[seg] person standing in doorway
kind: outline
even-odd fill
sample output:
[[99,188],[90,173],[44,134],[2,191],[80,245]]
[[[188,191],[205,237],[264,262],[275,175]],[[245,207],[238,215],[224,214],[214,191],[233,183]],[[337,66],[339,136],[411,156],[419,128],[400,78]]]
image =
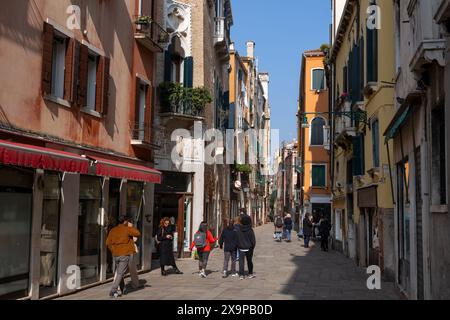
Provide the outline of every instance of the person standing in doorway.
[[247,216],[243,216],[241,219],[241,225],[237,233],[237,245],[239,253],[239,275],[241,280],[245,280],[245,260],[247,260],[248,270],[249,273],[248,278],[251,279],[255,277],[253,271],[253,255],[256,244],[256,240],[254,232],[252,228],[251,222],[251,218]]
[[303,221],[303,228],[304,246],[305,248],[309,248],[309,244],[313,231],[313,224],[309,213],[306,213],[304,218]]
[[125,288],[124,281],[124,277],[132,259],[135,253],[135,248],[134,237],[140,237],[140,231],[131,226],[130,227],[132,219],[122,215],[119,219],[119,224],[109,232],[106,242],[106,245],[112,254],[115,266],[115,275],[112,288],[109,297],[116,298],[120,296],[119,287]]
[[284,228],[287,242],[291,242],[291,235],[293,227],[293,223],[291,214],[287,214],[284,220]]
[[194,247],[196,247],[199,259],[199,276],[203,278],[207,278],[206,268],[208,263],[209,257],[212,247],[211,247],[218,239],[214,237],[208,229],[208,225],[205,221],[200,224],[199,231],[194,235],[194,239],[191,245],[190,250],[192,252]]
[[160,255],[160,259],[161,275],[163,276],[167,276],[167,272],[165,270],[165,266],[170,266],[174,269],[176,274],[183,274],[178,268],[176,264],[173,249],[174,229],[170,222],[169,218],[165,217],[160,221],[160,225],[157,231],[156,237],[159,244]]
[[331,225],[323,213],[319,222],[319,232],[321,239],[321,250],[327,252],[328,250],[328,242],[330,234],[331,229]]
[[234,229],[234,222],[227,219],[225,221],[225,226],[226,226],[222,232],[219,242],[220,248],[224,250],[224,259],[223,278],[228,278],[228,265],[231,258],[231,274],[234,278],[238,275],[236,272],[236,267],[237,245],[237,233]]

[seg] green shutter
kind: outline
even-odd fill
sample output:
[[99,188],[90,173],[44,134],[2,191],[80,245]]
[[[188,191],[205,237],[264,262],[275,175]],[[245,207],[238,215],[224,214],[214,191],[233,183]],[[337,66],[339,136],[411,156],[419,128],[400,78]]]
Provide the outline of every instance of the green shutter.
[[315,69],[317,70],[313,70],[313,90],[323,90],[325,89],[324,76],[324,70],[322,69]]
[[165,51],[165,60],[164,77],[164,81],[169,82],[172,80],[172,57],[170,51],[166,50],[168,51]]
[[353,172],[353,176],[359,176],[364,175],[364,135],[360,135],[352,138],[353,142]]
[[325,187],[326,185],[326,176],[325,178],[326,173],[325,166],[320,165],[313,165],[312,168],[312,186],[315,187]]
[[367,82],[378,82],[378,33],[376,29],[373,30],[367,29]]
[[380,165],[379,152],[379,124],[378,120],[377,120],[372,123],[372,135],[373,155],[373,166],[377,169]]
[[193,86],[193,57],[188,57],[184,59],[184,86],[188,88],[192,88]]

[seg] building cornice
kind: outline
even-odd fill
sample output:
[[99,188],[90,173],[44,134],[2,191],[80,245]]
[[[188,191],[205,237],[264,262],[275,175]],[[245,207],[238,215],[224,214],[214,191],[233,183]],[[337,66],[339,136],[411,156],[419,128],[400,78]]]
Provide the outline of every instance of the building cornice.
[[336,34],[335,40],[332,48],[331,49],[330,62],[334,62],[340,49],[344,39],[346,32],[351,20],[354,10],[355,5],[358,0],[347,0],[346,4],[344,8],[344,13],[339,24]]

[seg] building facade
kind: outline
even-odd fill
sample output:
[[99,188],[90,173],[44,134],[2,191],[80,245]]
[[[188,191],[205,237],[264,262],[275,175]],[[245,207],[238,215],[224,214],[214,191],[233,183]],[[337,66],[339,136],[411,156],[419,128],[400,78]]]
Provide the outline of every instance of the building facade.
[[[397,77],[395,91],[395,114],[385,133],[386,141],[392,141],[394,146],[392,157],[393,177],[393,191],[395,206],[395,281],[409,299],[446,299],[450,296],[449,267],[450,256],[446,253],[450,243],[448,233],[450,221],[448,217],[448,113],[448,78],[445,73],[448,69],[448,42],[445,35],[448,31],[449,1],[418,2],[394,1],[395,21],[396,67]],[[410,21],[409,25],[402,23],[405,19]]]
[[[392,152],[392,144],[382,144],[382,135],[393,116],[394,86],[395,76],[394,71],[393,8],[391,4],[382,2],[376,4],[370,1],[347,1],[335,38],[331,53],[333,84],[333,147],[333,218],[335,247],[355,259],[360,266],[376,265],[381,267],[387,279],[394,279],[394,251],[393,242],[394,216],[389,157]],[[382,20],[377,16],[373,27],[370,23],[366,9],[375,4],[383,14]]]
[[300,159],[296,169],[300,173],[298,183],[300,194],[300,203],[299,220],[307,213],[312,214],[314,222],[318,222],[322,214],[326,215],[331,222],[331,200],[330,171],[330,158],[329,153],[330,147],[328,105],[328,89],[326,83],[324,63],[325,54],[320,50],[312,50],[304,53],[302,59],[302,67],[301,71],[299,99],[298,121],[298,153]]
[[[151,266],[151,253],[153,218],[153,185],[161,183],[161,173],[153,169],[152,125],[155,59],[162,51],[167,38],[158,21],[163,17],[154,14],[162,1],[120,1],[109,3],[94,1],[18,1],[5,4],[0,14],[4,32],[1,39],[2,55],[0,62],[1,77],[0,102],[0,232],[2,240],[0,276],[1,282],[0,296],[4,298],[28,298],[37,299],[66,294],[83,287],[105,282],[113,277],[112,259],[105,245],[107,232],[117,223],[119,215],[126,213],[133,216],[142,234],[137,243],[139,250],[136,258],[137,270],[149,270]],[[135,23],[137,16],[153,16],[139,25]],[[71,274],[76,274],[78,280],[71,285]]]

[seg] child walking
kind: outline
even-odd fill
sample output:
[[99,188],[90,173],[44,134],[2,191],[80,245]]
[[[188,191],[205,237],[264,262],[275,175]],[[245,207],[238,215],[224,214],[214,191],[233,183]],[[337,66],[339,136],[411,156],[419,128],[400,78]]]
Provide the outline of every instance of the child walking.
[[218,239],[213,237],[212,233],[208,230],[208,226],[207,222],[201,222],[199,229],[195,235],[194,234],[194,239],[190,247],[190,251],[193,251],[193,248],[196,247],[199,259],[199,276],[203,278],[207,278],[206,269],[211,249],[211,245],[215,243]]
[[234,228],[234,222],[227,219],[225,221],[225,227],[221,235],[219,242],[220,248],[224,250],[224,261],[223,274],[223,278],[228,278],[228,265],[231,258],[231,273],[232,277],[238,276],[236,269],[237,247],[237,234]]

